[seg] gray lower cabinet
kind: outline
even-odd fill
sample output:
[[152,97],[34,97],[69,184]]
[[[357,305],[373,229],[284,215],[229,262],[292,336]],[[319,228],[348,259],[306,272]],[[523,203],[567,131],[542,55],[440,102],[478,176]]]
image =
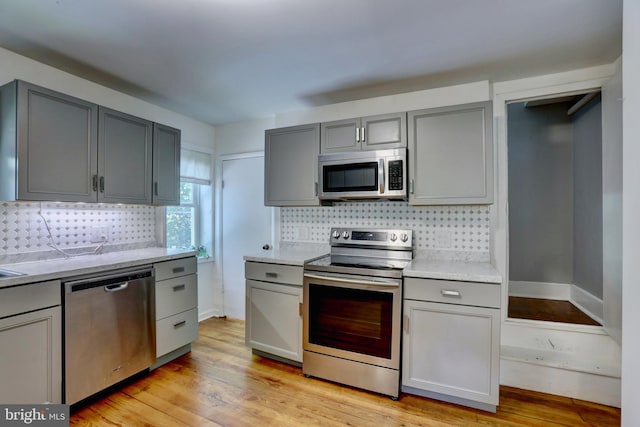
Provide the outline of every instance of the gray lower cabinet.
[[405,278],[402,391],[495,412],[499,397],[500,285],[496,284]]
[[373,150],[407,147],[406,112],[372,116],[321,123],[321,152],[326,153],[346,151]]
[[62,403],[62,370],[61,293],[61,285],[59,280],[0,289],[0,362],[0,400],[3,404]]
[[409,179],[409,204],[418,205],[492,204],[493,200],[493,160],[492,103],[489,101],[455,106],[408,112],[408,131],[410,156]]
[[298,365],[302,362],[302,289],[303,267],[263,263],[245,262],[246,290],[246,310],[245,337],[247,346],[267,356],[274,356],[280,360]]
[[315,124],[265,130],[265,179],[264,202],[265,206],[315,206],[319,205],[318,193],[317,158],[319,152],[320,136],[320,124]]
[[[152,122],[100,106],[93,103],[22,81],[17,80],[0,87],[0,176],[0,200],[16,200],[145,204],[178,204],[179,187],[179,130],[157,125],[157,159],[152,159],[154,130]],[[158,191],[152,199],[152,190]]]
[[152,198],[152,130],[153,122],[103,107],[99,107],[98,160],[98,202],[105,203],[151,204]]
[[158,205],[179,205],[180,163],[181,131],[168,126],[155,123],[153,127],[153,204]]
[[190,351],[190,345],[198,336],[197,262],[195,257],[189,257],[154,264],[156,282],[155,286],[156,342],[156,353],[157,361],[153,369],[177,357]]

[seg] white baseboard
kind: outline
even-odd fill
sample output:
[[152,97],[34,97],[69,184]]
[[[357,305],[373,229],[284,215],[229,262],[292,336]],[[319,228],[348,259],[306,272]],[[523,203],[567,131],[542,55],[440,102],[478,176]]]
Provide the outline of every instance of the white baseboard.
[[556,283],[521,281],[509,281],[509,287],[508,292],[509,296],[544,299],[561,300],[569,301],[570,295],[570,290],[572,285],[568,284]]
[[501,324],[501,347],[500,384],[559,395],[619,407],[621,403],[621,348],[606,332],[603,327],[532,321],[517,321],[509,319]]
[[198,322],[200,322],[209,318],[222,316],[218,309],[217,311],[216,309],[211,309],[206,311],[200,312],[198,314]]
[[572,284],[569,301],[590,317],[601,324],[603,324],[603,300],[598,298],[581,288]]
[[503,357],[501,361],[500,376],[500,384],[528,390],[543,392],[621,408],[621,379],[619,378],[576,371],[538,364],[513,358]]

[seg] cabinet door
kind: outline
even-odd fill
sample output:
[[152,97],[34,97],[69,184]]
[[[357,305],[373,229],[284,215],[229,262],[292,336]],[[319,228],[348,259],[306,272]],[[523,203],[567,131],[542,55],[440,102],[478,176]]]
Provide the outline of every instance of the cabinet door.
[[99,107],[99,139],[98,164],[99,186],[98,201],[108,203],[147,204],[151,204],[151,198],[152,122],[120,112],[101,107]]
[[406,113],[397,113],[366,117],[362,119],[360,139],[361,138],[363,150],[374,150],[385,149],[402,148],[407,146]]
[[476,307],[409,300],[404,300],[405,323],[403,335],[403,362],[402,385],[437,393],[494,405],[498,404],[499,366],[499,322],[500,310]]
[[492,109],[490,101],[459,106],[409,112],[409,135],[411,158],[411,164],[409,169],[410,185],[409,203],[413,205],[470,204],[489,204],[493,202],[493,156]]
[[43,200],[77,202],[96,202],[96,190],[93,184],[93,178],[97,173],[97,139],[98,109],[97,105],[24,82],[18,81],[17,135],[18,155],[18,200]]
[[360,132],[361,122],[359,118],[351,119],[328,122],[321,124],[321,136],[322,140],[321,147],[321,152],[325,153],[345,151],[359,151],[361,148],[361,139]]
[[318,180],[317,165],[317,157],[319,152],[320,136],[320,128],[319,124],[306,125],[274,129],[265,131],[265,194],[264,205],[269,206],[315,206],[319,205],[317,184]]
[[155,123],[153,133],[153,204],[158,205],[179,205],[180,165],[180,160],[181,134],[180,130],[163,125]]
[[7,404],[20,404],[61,403],[62,390],[61,333],[61,310],[59,306],[11,317],[0,319],[0,391],[0,402]]
[[300,307],[302,300],[302,287],[246,280],[246,335],[247,345],[254,349],[302,363],[302,319]]

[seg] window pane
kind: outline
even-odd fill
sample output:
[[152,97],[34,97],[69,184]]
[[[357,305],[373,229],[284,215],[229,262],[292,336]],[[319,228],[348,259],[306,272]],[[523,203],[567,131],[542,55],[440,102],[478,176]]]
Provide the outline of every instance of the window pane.
[[195,184],[186,182],[180,182],[180,204],[194,204],[194,190]]
[[166,226],[167,242],[167,248],[186,248],[195,247],[195,208],[182,206],[171,206],[167,208]]

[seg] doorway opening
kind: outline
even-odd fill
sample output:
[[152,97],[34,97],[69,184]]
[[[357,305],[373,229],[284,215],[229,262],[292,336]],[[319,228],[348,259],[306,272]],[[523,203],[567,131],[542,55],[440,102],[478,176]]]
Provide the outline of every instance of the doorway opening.
[[603,209],[602,170],[602,115],[600,89],[559,95],[539,99],[514,101],[507,104],[509,240],[509,289],[508,318],[514,318],[599,326],[603,324]]

